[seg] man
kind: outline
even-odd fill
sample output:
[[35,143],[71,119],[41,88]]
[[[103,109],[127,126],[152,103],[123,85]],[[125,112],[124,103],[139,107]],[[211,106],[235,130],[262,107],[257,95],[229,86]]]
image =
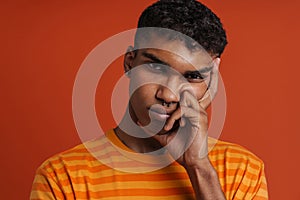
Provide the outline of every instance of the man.
[[227,43],[225,32],[218,17],[204,5],[196,1],[170,0],[161,0],[148,7],[142,14],[139,20],[135,40],[134,47],[129,47],[124,57],[124,69],[130,81],[130,98],[127,111],[118,127],[107,132],[103,137],[87,142],[67,151],[48,159],[37,171],[30,199],[210,199],[267,199],[267,189],[263,162],[254,155],[240,146],[208,138],[208,122],[206,110],[216,93],[218,69],[221,55]]

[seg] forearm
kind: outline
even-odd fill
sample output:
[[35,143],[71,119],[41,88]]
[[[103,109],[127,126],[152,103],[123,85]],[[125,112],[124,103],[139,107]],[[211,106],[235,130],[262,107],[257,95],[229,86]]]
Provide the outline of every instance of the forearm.
[[186,169],[193,187],[195,194],[197,200],[224,200],[225,198],[219,182],[218,176],[216,172],[207,157],[196,162],[191,166],[185,166],[185,170]]

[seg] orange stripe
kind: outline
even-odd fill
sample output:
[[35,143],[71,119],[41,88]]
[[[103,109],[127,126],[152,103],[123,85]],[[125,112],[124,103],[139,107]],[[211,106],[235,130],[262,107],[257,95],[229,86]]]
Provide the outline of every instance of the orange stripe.
[[[94,173],[99,172],[105,170],[114,170],[104,165],[94,166],[91,167],[86,165],[75,165],[73,166],[71,165],[66,168],[71,172],[81,170],[86,170],[89,172]],[[235,175],[235,173],[242,173],[241,170],[228,169],[225,171],[226,175]],[[229,165],[234,163],[233,162],[238,163],[240,166],[242,162],[246,164],[246,163],[243,159],[229,158],[230,162]],[[55,174],[62,174],[66,173],[66,169],[65,166],[61,166],[63,167],[57,168],[55,170]],[[121,164],[125,166],[123,167],[138,167],[136,164],[136,162],[125,162]],[[52,171],[53,165],[52,167],[50,162],[48,165],[44,166],[44,169],[47,171]],[[219,165],[214,162],[212,162],[213,166],[220,168],[224,168],[225,169],[225,166],[219,164]],[[254,165],[250,167],[257,171],[261,170],[261,168],[257,166]],[[219,176],[222,177],[222,173],[225,177],[224,171],[220,171],[220,169],[216,171],[220,172],[219,173]],[[223,163],[222,161],[218,161],[218,162]]]
[[252,199],[255,200],[267,200],[269,198],[265,197],[260,197],[256,196]]
[[[136,175],[132,174],[124,175],[115,175],[97,178],[83,177],[71,177],[71,180],[73,184],[83,184],[87,182],[93,184],[93,185],[110,183],[119,182],[142,181],[146,181],[153,182],[157,181],[182,180],[189,180],[186,173],[174,173],[172,174],[167,174],[169,175],[162,174],[158,174],[140,175],[136,174]],[[65,180],[60,180],[60,184],[63,186],[67,186],[71,183],[69,179],[63,179]]]
[[44,192],[49,192],[53,194],[54,192],[54,196],[60,198],[60,199],[64,199],[64,196],[61,191],[56,188],[50,188],[48,184],[40,183],[35,182],[33,185],[33,190],[31,190],[37,192],[35,193]]
[[247,154],[247,152],[236,149],[233,149],[229,148],[227,149],[217,150],[213,150],[207,155],[212,158],[216,158],[223,157],[221,158],[228,157],[236,157],[233,155],[228,155],[231,154],[237,154],[238,157],[247,158],[249,160],[250,160],[254,161],[258,163],[262,163],[263,162],[252,154],[248,152]]
[[[75,177],[69,177],[72,179],[72,183],[77,184],[82,184],[88,182],[94,185],[104,183],[111,183],[117,181],[154,181],[175,180],[189,180],[188,176],[184,173],[170,173],[168,174],[143,174],[141,175],[137,174],[133,174],[115,175],[103,177],[95,178],[91,178],[94,174],[90,174],[87,178],[87,176]],[[222,173],[218,173],[219,179],[231,177],[235,177],[246,178],[250,180],[254,180],[260,178],[255,174],[251,174],[253,173],[247,172],[245,175],[245,171],[232,169],[227,171],[226,170],[226,174]],[[68,179],[64,179],[64,180],[60,178],[60,183],[65,186],[68,185],[69,181]],[[61,173],[56,175],[60,176],[64,176],[62,175],[68,176],[70,176],[65,173]],[[55,176],[54,172],[52,175]]]
[[218,174],[218,176],[221,180],[221,178],[238,177],[245,177],[250,179],[251,180],[256,180],[260,177],[256,174],[254,174],[250,172],[246,172],[246,174],[244,170],[229,169],[231,170],[226,170],[225,174],[224,172],[217,172]]
[[[119,172],[107,166],[102,164],[96,166],[78,165],[72,165],[67,167],[67,169],[70,172],[77,172],[78,170],[82,170],[86,171],[90,173],[96,173],[106,171],[105,173],[112,173],[108,171],[114,171],[113,173],[116,173],[122,174],[124,172]],[[51,173],[51,172],[59,175],[62,174],[66,173],[66,167],[64,166],[63,166],[59,168],[54,168],[54,170],[52,165],[51,167],[51,163],[49,164],[43,168],[39,169],[47,171],[47,173]],[[175,164],[170,167],[167,168],[174,171],[174,169],[178,168],[179,171],[185,172],[182,168],[181,166]],[[156,174],[165,173],[169,173],[169,171],[163,170],[158,170],[160,171],[150,172],[153,173],[158,173]]]
[[[215,161],[211,161],[213,165],[220,167],[220,163],[235,164],[239,164],[244,163],[246,164],[250,162],[251,164],[251,167],[254,169],[259,169],[261,168],[259,165],[253,164],[251,162],[252,161],[244,158],[227,157],[226,159],[220,159]],[[82,162],[83,160],[90,161],[97,161],[97,159],[92,156],[86,157],[88,156],[74,156],[70,157],[67,157],[62,159],[60,158],[54,159],[56,160],[51,160],[51,162],[47,164],[44,165],[45,168],[52,168],[51,164],[61,164],[63,160],[64,161],[70,161],[68,162],[76,161],[80,161]],[[120,164],[123,164],[123,162],[120,162]],[[101,163],[99,163],[99,166],[101,166]],[[81,166],[85,167],[85,165],[83,165]],[[134,163],[136,163],[135,160]]]
[[263,190],[267,191],[268,189],[267,188],[267,184],[265,183],[261,183],[260,189]]
[[[108,197],[112,197],[131,196],[136,198],[139,196],[154,196],[152,197],[160,196],[167,196],[180,195],[193,194],[193,190],[191,188],[187,187],[177,187],[179,188],[175,188],[167,189],[166,188],[160,189],[136,189],[138,188],[132,189],[123,189],[109,190],[98,192],[94,192],[90,191],[86,192],[76,191],[76,198],[80,199],[95,198]],[[73,195],[71,191],[70,193],[66,193],[67,198],[68,196],[73,197]]]
[[[220,164],[221,163],[226,163],[227,165],[236,164],[246,164],[246,166],[249,162],[249,160],[242,158],[226,158],[226,160],[224,159],[219,160],[215,161],[211,161],[211,163],[212,163],[214,167],[221,167]],[[258,165],[251,164],[251,168],[255,169],[256,170],[260,171],[261,167]]]

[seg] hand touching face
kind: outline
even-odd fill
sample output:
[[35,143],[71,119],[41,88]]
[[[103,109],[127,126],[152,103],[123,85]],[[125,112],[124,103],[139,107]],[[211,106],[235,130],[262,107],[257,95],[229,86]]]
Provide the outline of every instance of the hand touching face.
[[[174,149],[186,149],[190,146],[189,150],[191,157],[200,156],[195,154],[196,150],[199,154],[200,149],[204,149],[207,131],[207,115],[205,110],[209,105],[217,90],[218,68],[220,62],[219,58],[212,59],[209,55],[201,50],[197,51],[191,51],[184,46],[181,41],[168,41],[160,44],[164,45],[175,53],[168,51],[157,49],[142,49],[132,52],[127,53],[125,59],[125,70],[131,70],[135,72],[130,74],[130,87],[131,91],[130,108],[130,113],[134,121],[142,127],[148,126],[144,131],[152,135],[164,146],[168,145],[175,137],[180,139],[174,140]],[[160,124],[161,130],[155,133],[150,129],[151,125],[156,126],[156,124]],[[172,151],[178,154],[171,147],[168,151]],[[194,139],[201,142],[193,143]],[[137,89],[136,85],[141,85]]]

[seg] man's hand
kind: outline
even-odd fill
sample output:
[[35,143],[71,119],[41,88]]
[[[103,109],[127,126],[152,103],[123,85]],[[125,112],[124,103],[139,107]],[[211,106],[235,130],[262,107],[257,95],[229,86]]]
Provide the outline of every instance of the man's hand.
[[[207,131],[208,125],[207,114],[190,91],[186,90],[182,92],[180,105],[172,114],[168,119],[164,128],[166,134],[161,135],[159,134],[152,136],[157,140],[164,146],[177,162],[184,166],[191,166],[195,164],[194,162],[203,158],[207,156]],[[179,123],[179,128],[173,129],[175,123]]]

